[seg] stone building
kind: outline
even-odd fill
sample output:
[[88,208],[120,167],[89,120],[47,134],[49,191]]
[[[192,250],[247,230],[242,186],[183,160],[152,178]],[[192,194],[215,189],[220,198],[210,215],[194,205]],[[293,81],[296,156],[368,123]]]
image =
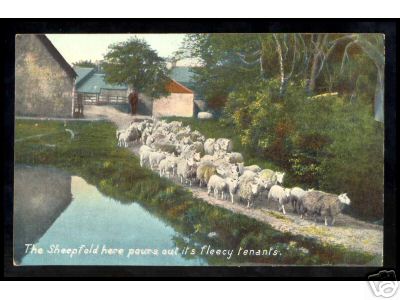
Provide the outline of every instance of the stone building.
[[57,117],[72,117],[74,108],[74,85],[77,74],[45,35],[35,34],[18,34],[15,39],[15,115],[20,116]]

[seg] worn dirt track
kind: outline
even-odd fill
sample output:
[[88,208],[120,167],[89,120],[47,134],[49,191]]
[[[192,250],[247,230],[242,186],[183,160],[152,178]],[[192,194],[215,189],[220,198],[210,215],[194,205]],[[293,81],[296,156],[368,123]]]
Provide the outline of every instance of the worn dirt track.
[[[188,189],[191,190],[194,196],[212,205],[218,206],[229,210],[233,212],[242,214],[259,221],[270,225],[275,229],[284,232],[289,232],[295,235],[300,235],[314,238],[324,243],[344,245],[347,248],[379,255],[383,255],[383,226],[362,221],[343,214],[339,215],[336,220],[335,226],[325,226],[322,222],[316,223],[312,220],[302,219],[291,211],[289,206],[286,216],[279,212],[274,204],[263,205],[250,209],[240,203],[232,203],[228,200],[217,199],[208,195],[206,189],[195,186],[184,186]],[[90,118],[102,118],[107,119],[115,123],[119,129],[126,128],[132,120],[150,118],[146,116],[133,116],[119,111],[114,108],[105,106],[93,106],[85,111],[85,115]],[[131,151],[137,156],[140,145],[130,147]],[[177,178],[171,178],[177,184],[182,185]]]

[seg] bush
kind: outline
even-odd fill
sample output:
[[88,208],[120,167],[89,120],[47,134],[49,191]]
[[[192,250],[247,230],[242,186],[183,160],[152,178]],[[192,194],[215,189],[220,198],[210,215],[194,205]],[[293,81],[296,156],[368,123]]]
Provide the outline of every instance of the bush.
[[238,134],[242,145],[264,159],[273,161],[289,172],[291,184],[300,184],[305,188],[313,187],[322,189],[328,192],[337,193],[347,192],[352,201],[351,207],[353,214],[370,219],[383,218],[383,125],[374,120],[371,102],[359,96],[354,103],[344,96],[329,96],[312,99],[308,97],[303,86],[289,85],[283,100],[279,95],[276,81],[256,86],[250,86],[230,94],[223,115],[222,122],[233,127]]

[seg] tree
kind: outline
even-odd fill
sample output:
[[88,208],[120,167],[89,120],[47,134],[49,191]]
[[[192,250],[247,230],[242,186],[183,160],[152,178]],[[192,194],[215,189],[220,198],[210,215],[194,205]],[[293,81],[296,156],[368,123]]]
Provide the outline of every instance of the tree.
[[98,66],[95,63],[90,60],[79,60],[81,61],[74,62],[73,65],[75,67],[86,67],[95,68]]
[[156,51],[152,49],[143,39],[133,38],[126,41],[110,45],[108,53],[104,57],[103,69],[106,75],[105,80],[110,83],[115,84],[126,84],[137,92],[143,93],[151,97],[156,98],[169,94],[165,87],[170,80],[168,76],[168,72],[165,59],[159,57]]

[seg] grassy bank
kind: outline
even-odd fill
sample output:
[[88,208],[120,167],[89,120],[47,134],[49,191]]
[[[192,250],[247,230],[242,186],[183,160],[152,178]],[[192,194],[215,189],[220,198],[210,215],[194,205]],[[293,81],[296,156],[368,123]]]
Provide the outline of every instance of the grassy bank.
[[[146,169],[141,168],[137,159],[126,149],[116,147],[115,126],[108,122],[68,122],[67,127],[75,132],[75,139],[71,140],[69,134],[65,132],[63,122],[53,121],[40,121],[16,120],[16,139],[33,134],[53,133],[45,136],[15,142],[15,163],[34,165],[51,165],[68,171],[83,178],[91,184],[96,185],[101,192],[123,203],[137,202],[175,228],[182,235],[175,238],[176,246],[181,247],[186,245],[205,244],[227,249],[236,249],[240,247],[250,249],[263,249],[272,247],[280,251],[281,255],[273,257],[268,256],[238,257],[233,257],[229,263],[297,264],[302,265],[325,264],[331,265],[346,264],[364,265],[378,258],[370,254],[348,250],[341,246],[323,245],[313,240],[282,233],[273,229],[269,226],[244,216],[235,214],[224,209],[212,206],[196,198],[188,191],[157,175]],[[225,264],[228,262],[215,257],[209,257],[209,264]],[[209,124],[209,131],[218,136],[222,135],[218,130],[222,129]],[[217,232],[217,239],[208,237],[209,232]]]

